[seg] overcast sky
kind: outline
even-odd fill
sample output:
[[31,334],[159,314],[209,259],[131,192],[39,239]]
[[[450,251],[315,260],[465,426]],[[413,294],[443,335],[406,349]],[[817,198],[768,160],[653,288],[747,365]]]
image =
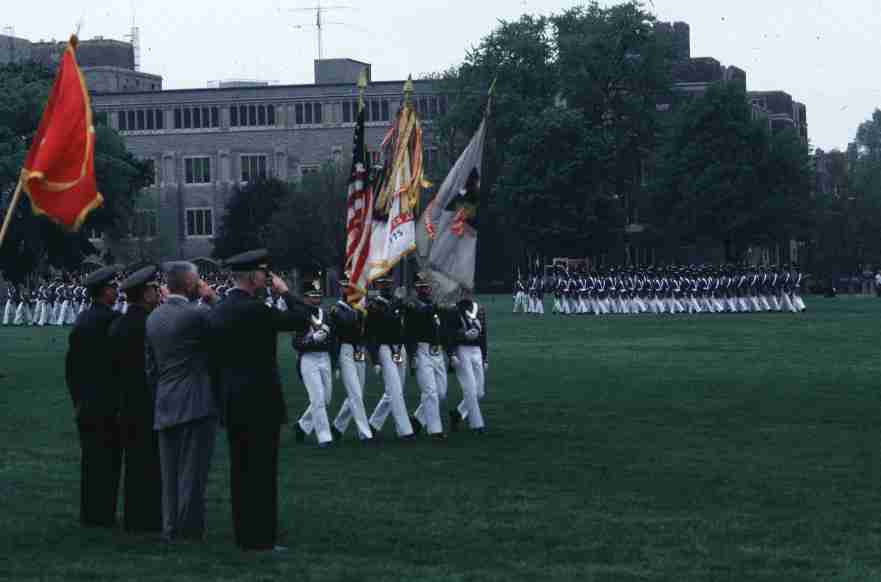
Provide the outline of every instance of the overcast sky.
[[[692,56],[711,56],[747,71],[749,90],[785,90],[807,105],[811,145],[827,149],[846,147],[858,127],[881,103],[877,58],[881,51],[881,0],[657,0],[644,2],[661,20],[683,20],[691,25]],[[82,37],[123,38],[130,30],[135,4],[137,24],[141,27],[142,70],[164,76],[166,88],[204,87],[209,80],[249,78],[286,83],[313,83],[312,61],[317,55],[314,12],[296,10],[315,6],[317,0],[117,0],[15,2],[2,0],[0,27],[14,26],[16,35],[32,40],[67,37],[78,21],[83,20]],[[325,28],[325,57],[348,57],[372,63],[374,80],[395,80],[444,69],[462,61],[466,50],[493,29],[499,19],[512,20],[524,13],[554,13],[581,3],[561,0],[371,0],[322,0],[323,6],[348,6],[325,13]]]

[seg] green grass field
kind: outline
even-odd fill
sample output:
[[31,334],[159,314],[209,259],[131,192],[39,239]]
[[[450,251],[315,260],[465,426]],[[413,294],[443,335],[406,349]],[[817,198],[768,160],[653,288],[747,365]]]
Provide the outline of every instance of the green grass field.
[[[536,318],[511,315],[509,297],[487,298],[492,346],[487,397],[482,404],[490,432],[483,436],[455,432],[447,444],[395,442],[388,424],[382,447],[364,447],[349,439],[330,451],[294,443],[292,430],[284,431],[280,472],[282,541],[292,550],[283,557],[239,553],[232,542],[226,436],[219,435],[208,491],[208,541],[162,546],[156,540],[78,526],[78,443],[62,372],[67,330],[0,329],[0,580],[25,580],[523,580],[881,580],[881,481],[879,415],[881,300],[809,298],[810,312],[801,316],[775,314],[679,317]],[[289,343],[284,337],[282,352],[288,405],[294,419],[305,407],[306,393],[295,376]],[[368,408],[377,401],[382,387],[371,373],[367,391]],[[415,408],[419,392],[412,377],[406,386],[409,408]],[[337,411],[344,389],[337,383],[332,413]],[[451,399],[462,394],[453,379]]]

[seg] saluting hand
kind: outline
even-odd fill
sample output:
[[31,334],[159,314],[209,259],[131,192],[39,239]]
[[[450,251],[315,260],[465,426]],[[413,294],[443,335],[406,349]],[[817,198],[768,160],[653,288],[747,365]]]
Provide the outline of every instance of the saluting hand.
[[270,273],[272,290],[279,294],[285,294],[289,292],[289,288],[285,281],[273,273]]

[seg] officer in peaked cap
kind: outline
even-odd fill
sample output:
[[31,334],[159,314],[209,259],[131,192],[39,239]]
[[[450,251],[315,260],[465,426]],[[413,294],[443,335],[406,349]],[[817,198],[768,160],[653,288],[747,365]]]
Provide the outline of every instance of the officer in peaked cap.
[[[277,333],[302,329],[318,311],[291,295],[287,283],[270,271],[269,253],[265,250],[254,250],[226,259],[225,265],[232,273],[235,287],[228,292],[226,299],[212,310],[209,318],[215,338],[213,350],[230,450],[231,498],[236,543],[243,549],[284,551],[277,544],[277,473],[280,426],[288,422],[277,360]],[[283,311],[269,307],[257,298],[258,291],[265,286],[269,279],[272,289],[285,300],[289,310]]]
[[112,357],[114,378],[121,392],[120,427],[125,468],[123,490],[124,529],[131,532],[162,532],[162,489],[158,433],[153,430],[156,381],[155,370],[148,374],[145,352],[147,317],[160,304],[160,292],[156,266],[147,266],[135,272],[122,282],[119,289],[127,295],[129,303],[126,313],[114,321],[109,332],[113,347]]
[[65,366],[66,381],[74,408],[81,449],[80,522],[87,526],[113,527],[115,523],[117,496],[121,465],[120,427],[117,418],[119,411],[119,387],[114,377],[107,355],[113,352],[108,329],[118,316],[111,308],[117,297],[116,280],[119,270],[116,265],[99,269],[86,278],[85,283],[92,301],[91,307],[79,315],[70,334]]

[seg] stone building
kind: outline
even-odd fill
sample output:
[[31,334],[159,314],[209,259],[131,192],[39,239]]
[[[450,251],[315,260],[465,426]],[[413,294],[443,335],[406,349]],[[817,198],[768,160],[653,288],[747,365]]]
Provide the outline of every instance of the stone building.
[[[305,85],[272,85],[239,82],[218,83],[212,88],[156,91],[94,92],[91,100],[96,113],[123,136],[130,152],[140,159],[149,161],[154,169],[154,182],[142,200],[129,242],[113,254],[131,259],[211,256],[213,240],[235,188],[257,178],[272,176],[289,182],[318,171],[325,162],[340,163],[350,154],[358,99],[357,79],[364,68],[370,76],[370,65],[346,58],[315,62],[316,83]],[[370,82],[365,94],[367,110],[367,145],[376,162],[379,158],[379,146],[402,101],[404,81]],[[413,100],[423,122],[426,164],[431,165],[437,156],[431,144],[431,119],[446,112],[446,99],[433,93],[429,82],[415,81]]]

